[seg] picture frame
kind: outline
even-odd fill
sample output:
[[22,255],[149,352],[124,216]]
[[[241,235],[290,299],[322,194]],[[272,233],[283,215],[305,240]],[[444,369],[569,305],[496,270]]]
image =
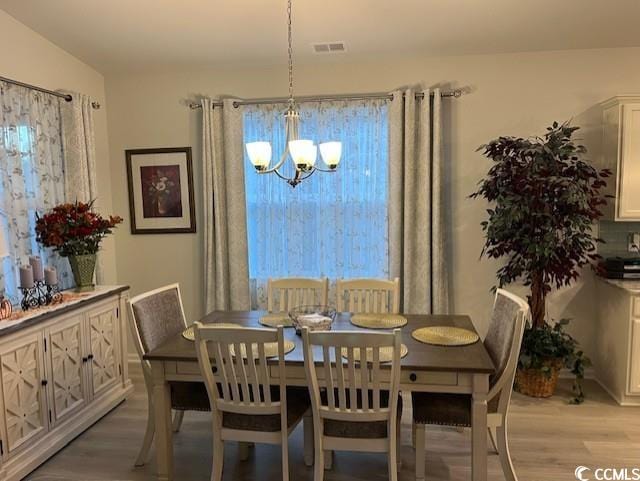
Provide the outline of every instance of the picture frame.
[[196,233],[196,225],[193,180],[192,152],[191,147],[173,147],[167,148],[125,149],[128,187],[131,234],[163,234]]

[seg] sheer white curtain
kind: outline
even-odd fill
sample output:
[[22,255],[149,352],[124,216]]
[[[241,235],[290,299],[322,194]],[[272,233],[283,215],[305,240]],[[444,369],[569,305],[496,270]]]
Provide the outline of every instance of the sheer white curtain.
[[[247,219],[248,228],[249,270],[252,283],[252,306],[263,308],[266,303],[264,286],[267,278],[293,276],[341,278],[356,277],[389,277],[388,251],[389,153],[387,103],[384,99],[361,101],[329,101],[304,103],[300,104],[301,124],[300,137],[318,141],[339,140],[343,145],[342,161],[335,173],[317,172],[294,189],[274,174],[262,175],[256,174],[245,152]],[[245,106],[243,118],[244,142],[267,140],[273,144],[274,161],[284,149],[284,104]],[[289,159],[286,167],[292,168]]]
[[0,287],[4,285],[8,296],[14,304],[19,301],[17,270],[19,264],[27,263],[29,255],[40,255],[46,264],[56,266],[62,288],[71,287],[68,263],[55,254],[41,248],[35,239],[35,224],[36,214],[65,201],[60,111],[58,98],[0,81],[0,227],[6,230],[11,256],[2,261]]

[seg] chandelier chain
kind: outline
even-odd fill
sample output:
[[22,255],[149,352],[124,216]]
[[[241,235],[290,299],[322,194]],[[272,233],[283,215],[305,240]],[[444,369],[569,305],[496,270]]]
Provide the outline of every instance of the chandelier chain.
[[288,24],[288,64],[289,86],[289,104],[292,109],[294,104],[293,81],[293,70],[292,47],[292,1],[288,0],[287,6]]

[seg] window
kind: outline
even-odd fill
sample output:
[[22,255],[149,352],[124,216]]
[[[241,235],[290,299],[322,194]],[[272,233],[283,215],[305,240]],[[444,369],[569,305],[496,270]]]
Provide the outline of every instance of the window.
[[[271,277],[295,276],[340,278],[359,277],[388,277],[388,131],[387,102],[383,100],[341,101],[302,104],[300,108],[301,122],[301,137],[317,141],[340,140],[343,144],[342,160],[335,174],[317,172],[294,189],[274,174],[260,175],[255,172],[245,153],[245,181],[247,204],[250,278],[261,280]],[[284,149],[284,104],[246,107],[243,120],[244,141],[268,140],[273,144],[274,160]],[[286,168],[293,169],[288,159]]]
[[0,285],[14,305],[20,301],[17,271],[19,265],[27,262],[30,255],[40,255],[46,265],[56,266],[61,289],[70,286],[69,269],[66,262],[54,253],[43,250],[35,239],[36,212],[42,212],[64,201],[64,178],[61,139],[60,114],[57,99],[20,87],[0,82],[0,228],[4,229],[9,245],[10,256],[2,260],[0,272]]

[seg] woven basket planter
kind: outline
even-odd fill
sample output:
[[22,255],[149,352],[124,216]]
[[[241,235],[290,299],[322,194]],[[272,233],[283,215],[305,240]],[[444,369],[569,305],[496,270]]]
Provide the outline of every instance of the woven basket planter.
[[540,398],[547,398],[552,396],[555,391],[560,371],[563,365],[562,361],[557,359],[545,362],[544,365],[550,367],[550,372],[546,373],[538,369],[522,369],[518,368],[516,372],[515,385],[515,390],[528,396]]
[[95,286],[93,282],[93,278],[96,264],[96,254],[89,254],[85,255],[69,256],[68,258],[71,268],[76,286],[76,292],[82,292],[91,291],[95,289]]

